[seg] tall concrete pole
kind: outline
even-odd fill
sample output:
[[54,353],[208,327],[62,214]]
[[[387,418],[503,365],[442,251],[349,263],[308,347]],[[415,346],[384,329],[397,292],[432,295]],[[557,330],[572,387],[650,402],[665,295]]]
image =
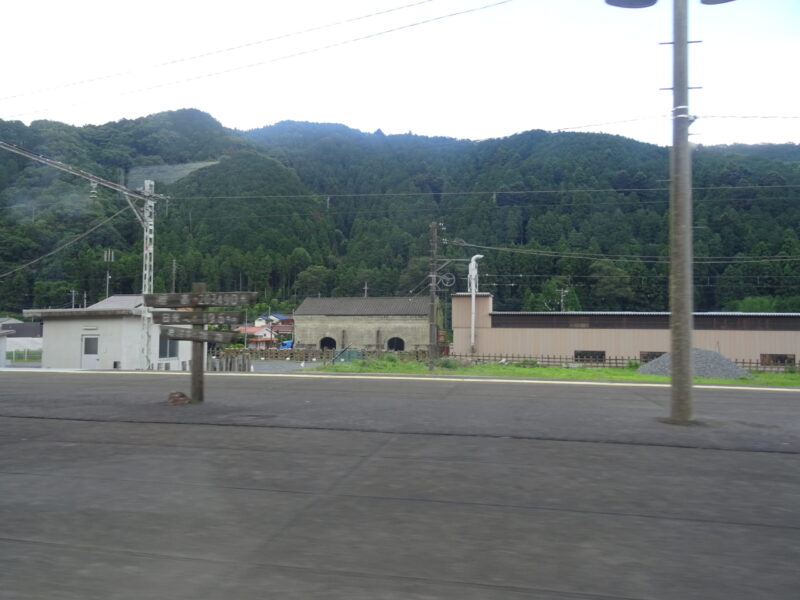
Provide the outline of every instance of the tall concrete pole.
[[438,223],[433,221],[430,225],[430,261],[429,304],[429,333],[428,356],[428,367],[430,371],[433,371],[438,341],[438,329],[436,321],[436,301],[437,279],[437,245]]
[[691,121],[689,109],[688,60],[688,17],[687,0],[674,0],[673,79],[673,142],[671,156],[670,221],[670,312],[672,381],[671,386],[671,421],[677,424],[686,424],[692,419],[692,378],[693,282],[692,181],[691,150],[689,143],[689,128]]

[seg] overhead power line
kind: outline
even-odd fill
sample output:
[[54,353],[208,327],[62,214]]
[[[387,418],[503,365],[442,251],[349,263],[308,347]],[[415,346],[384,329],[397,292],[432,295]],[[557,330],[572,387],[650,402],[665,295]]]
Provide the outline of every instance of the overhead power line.
[[[174,80],[155,85],[106,96],[102,98],[93,98],[93,102],[156,90],[242,71],[299,57],[315,54],[323,51],[356,43],[420,26],[467,14],[481,11],[512,2],[514,0],[500,0],[496,2],[423,20],[391,28],[365,35],[283,55],[270,59],[233,67],[182,79]],[[39,109],[10,115],[12,117],[21,117],[42,112],[46,109]],[[73,106],[86,104],[86,102],[80,102],[69,105]]]
[[[663,114],[637,117],[626,119],[592,123],[574,126],[556,128],[551,130],[558,132],[578,130],[639,122],[651,120],[671,120],[673,115],[666,113]],[[701,115],[692,115],[697,119],[758,119],[787,120],[800,119],[800,116],[794,115]]]
[[76,81],[46,88],[0,97],[0,101],[15,99],[89,84],[161,68],[198,60],[209,57],[254,47],[281,40],[327,29],[399,11],[435,1],[436,0],[420,0],[412,3],[326,24],[247,43],[162,62],[142,68],[128,70]]
[[37,258],[1,274],[0,279],[4,278],[14,273],[31,266],[65,249],[71,245],[79,241],[109,222],[124,212],[129,208],[126,206],[81,234],[51,251]]
[[763,119],[786,120],[791,120],[800,119],[800,116],[796,115],[704,115],[697,118],[708,119]]
[[[670,187],[650,187],[646,188],[592,188],[588,189],[578,188],[563,189],[509,190],[444,191],[440,192],[422,191],[340,194],[319,192],[311,194],[263,194],[208,196],[171,196],[171,201],[184,200],[219,200],[242,199],[293,199],[302,198],[311,199],[318,198],[345,199],[387,198],[398,197],[428,197],[435,195],[443,197],[462,196],[477,196],[546,195],[562,195],[580,193],[628,193],[651,192],[668,192]],[[781,184],[777,185],[706,186],[693,187],[693,191],[713,191],[787,189],[800,189],[800,184]]]
[[[521,248],[488,246],[464,242],[460,240],[446,242],[450,245],[462,247],[476,248],[484,250],[560,258],[565,258],[589,260],[609,260],[613,262],[637,262],[653,264],[669,264],[669,258],[660,256],[646,255],[620,255],[589,253],[558,252],[549,250],[541,250]],[[777,262],[789,262],[800,261],[800,255],[775,255],[761,257],[751,256],[713,257],[695,257],[694,264],[731,264]]]
[[562,127],[551,130],[558,132],[569,131],[613,125],[625,124],[650,120],[655,120],[670,119],[673,117],[669,114],[660,114],[626,119],[579,125],[580,126]]

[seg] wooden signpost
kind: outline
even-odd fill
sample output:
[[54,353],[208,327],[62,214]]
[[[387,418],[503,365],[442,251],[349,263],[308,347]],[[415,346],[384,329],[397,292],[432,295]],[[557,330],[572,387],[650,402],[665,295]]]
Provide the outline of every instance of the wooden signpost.
[[206,312],[184,311],[159,311],[152,314],[153,320],[156,324],[165,325],[239,325],[243,323],[245,319],[245,314],[243,311],[229,312]]
[[[204,329],[204,325],[226,325],[239,324],[244,321],[244,312],[201,312],[200,308],[244,306],[253,303],[257,298],[257,292],[206,292],[204,283],[194,283],[192,293],[144,294],[144,305],[154,308],[190,308],[192,311],[156,311],[152,313],[153,321],[161,325],[162,334],[171,339],[192,341],[191,394],[189,403],[200,403],[204,402],[203,376],[205,358],[202,345],[207,342],[220,343],[229,343],[237,334],[227,331],[209,331]],[[191,329],[176,325],[192,325]]]

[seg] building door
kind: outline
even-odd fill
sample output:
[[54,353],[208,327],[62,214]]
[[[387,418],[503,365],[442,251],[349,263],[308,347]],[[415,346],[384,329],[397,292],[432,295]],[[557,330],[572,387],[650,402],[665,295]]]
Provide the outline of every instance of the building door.
[[81,355],[81,369],[93,370],[99,368],[99,336],[83,335],[81,345],[82,350]]

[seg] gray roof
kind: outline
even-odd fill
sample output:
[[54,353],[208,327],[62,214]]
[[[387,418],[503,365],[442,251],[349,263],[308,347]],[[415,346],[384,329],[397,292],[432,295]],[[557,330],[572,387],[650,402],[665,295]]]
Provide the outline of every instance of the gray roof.
[[94,318],[116,316],[133,316],[140,315],[143,302],[143,297],[139,294],[131,295],[116,295],[107,298],[86,308],[62,309],[27,309],[22,312],[26,316],[41,318],[79,318],[83,317]]
[[305,299],[295,311],[295,315],[364,316],[423,316],[428,314],[429,302],[428,297],[351,297],[329,298],[311,298]]
[[89,306],[87,310],[98,310],[121,309],[132,309],[141,307],[143,303],[143,297],[139,294],[133,294],[131,295],[117,295],[111,296],[94,304]]

